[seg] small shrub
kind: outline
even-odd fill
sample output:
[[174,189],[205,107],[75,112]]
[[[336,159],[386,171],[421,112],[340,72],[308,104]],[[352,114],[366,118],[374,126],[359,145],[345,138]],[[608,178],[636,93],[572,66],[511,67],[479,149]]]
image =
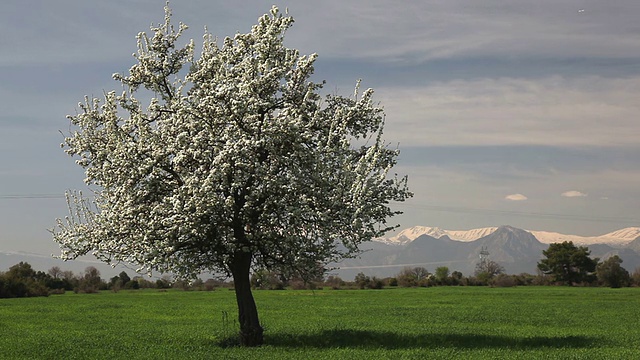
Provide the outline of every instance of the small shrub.
[[374,277],[370,279],[366,286],[369,289],[381,289],[384,287],[384,283],[383,280],[380,279],[374,276]]
[[287,287],[294,290],[315,290],[322,287],[323,284],[321,280],[319,281],[315,281],[311,279],[304,279],[300,277],[295,277],[283,283],[283,288]]
[[493,277],[490,273],[486,272],[479,272],[475,274],[476,284],[477,285],[489,285],[490,281]]
[[58,295],[65,294],[65,289],[63,288],[59,289],[50,289],[49,291],[49,295]]
[[211,291],[215,290],[216,286],[214,283],[208,281],[208,280],[204,283],[204,287],[203,285],[205,291]]
[[79,292],[81,292],[87,294],[92,294],[100,292],[98,291],[100,290],[96,287],[91,285],[81,285],[79,288]]
[[139,282],[135,280],[130,280],[124,284],[124,288],[127,289],[132,289],[136,290],[140,288]]
[[417,286],[422,287],[430,287],[435,286],[438,284],[436,280],[433,276],[430,275],[426,277],[421,279],[417,282]]
[[504,274],[499,274],[490,281],[490,285],[494,287],[513,287],[517,285],[517,283],[516,279],[512,276]]
[[406,287],[427,286],[427,278],[431,275],[425,268],[421,267],[413,267],[415,268],[405,267],[401,272],[396,275],[398,286],[402,287]]
[[156,282],[156,288],[161,289],[166,289],[171,288],[171,282],[166,279],[158,279]]
[[361,272],[357,274],[354,280],[354,281],[356,285],[360,289],[365,289],[370,281],[370,278],[363,273]]
[[329,275],[325,281],[325,285],[331,287],[331,289],[337,290],[345,287],[346,284],[344,280],[338,276]]

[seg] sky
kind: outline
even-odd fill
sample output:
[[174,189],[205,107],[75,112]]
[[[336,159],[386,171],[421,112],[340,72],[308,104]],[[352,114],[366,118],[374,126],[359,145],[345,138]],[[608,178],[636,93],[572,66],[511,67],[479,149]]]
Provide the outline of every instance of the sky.
[[[286,36],[286,44],[305,54],[318,53],[314,81],[326,80],[325,91],[349,96],[359,78],[363,87],[373,89],[386,114],[385,141],[400,148],[399,163],[394,172],[407,176],[414,197],[393,207],[405,213],[390,220],[403,228],[418,225],[457,230],[503,225],[581,235],[599,235],[630,226],[640,226],[640,24],[640,3],[636,0],[439,1],[341,0],[317,1],[302,0],[274,3],[297,20]],[[70,0],[3,0],[0,6],[0,161],[0,251],[22,251],[43,254],[60,253],[48,230],[68,212],[63,196],[66,190],[83,188],[83,171],[61,150],[62,134],[69,130],[68,114],[75,114],[84,95],[101,97],[104,92],[120,88],[110,75],[127,72],[134,63],[135,35],[164,20],[163,0],[74,1]],[[182,21],[190,27],[185,36],[200,43],[205,27],[220,38],[249,30],[259,16],[268,12],[273,2],[257,1],[196,0],[171,2],[174,22]]]

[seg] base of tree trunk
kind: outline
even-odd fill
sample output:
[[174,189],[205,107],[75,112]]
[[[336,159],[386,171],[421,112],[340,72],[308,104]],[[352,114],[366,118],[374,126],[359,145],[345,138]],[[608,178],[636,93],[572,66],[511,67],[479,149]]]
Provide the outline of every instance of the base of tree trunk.
[[235,260],[231,269],[234,281],[236,298],[238,307],[238,321],[240,326],[239,341],[239,346],[254,347],[262,345],[264,341],[263,336],[263,329],[260,324],[256,305],[252,294],[250,280],[250,275],[251,255],[248,253],[240,253],[236,255]]
[[264,341],[263,334],[263,329],[260,325],[256,328],[246,329],[242,329],[239,335],[240,346],[250,347],[254,347],[262,345]]

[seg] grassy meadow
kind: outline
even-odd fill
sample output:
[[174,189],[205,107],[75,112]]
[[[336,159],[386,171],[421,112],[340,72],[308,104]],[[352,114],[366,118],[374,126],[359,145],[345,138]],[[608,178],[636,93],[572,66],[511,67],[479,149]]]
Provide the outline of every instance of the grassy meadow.
[[221,340],[235,334],[237,325],[234,292],[226,289],[207,292],[173,290],[166,292],[153,290],[54,295],[44,298],[0,299],[0,358],[5,359],[413,359],[494,359],[639,359],[640,352],[640,288],[609,289],[604,288],[534,287],[502,288],[470,287],[423,288],[370,290],[256,291],[255,295],[265,332],[266,345],[259,348],[220,347]]

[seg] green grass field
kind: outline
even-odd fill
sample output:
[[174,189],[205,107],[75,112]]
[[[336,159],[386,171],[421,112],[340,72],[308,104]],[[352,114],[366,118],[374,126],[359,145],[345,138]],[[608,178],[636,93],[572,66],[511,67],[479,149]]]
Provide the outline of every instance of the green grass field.
[[194,292],[149,290],[56,295],[46,298],[0,299],[0,358],[5,359],[370,359],[494,359],[640,359],[640,289],[544,287],[494,288],[476,287],[439,287],[432,288],[368,290],[256,291],[255,294],[265,331],[266,346],[251,349],[219,347],[220,340],[237,332],[236,311],[233,291]]

